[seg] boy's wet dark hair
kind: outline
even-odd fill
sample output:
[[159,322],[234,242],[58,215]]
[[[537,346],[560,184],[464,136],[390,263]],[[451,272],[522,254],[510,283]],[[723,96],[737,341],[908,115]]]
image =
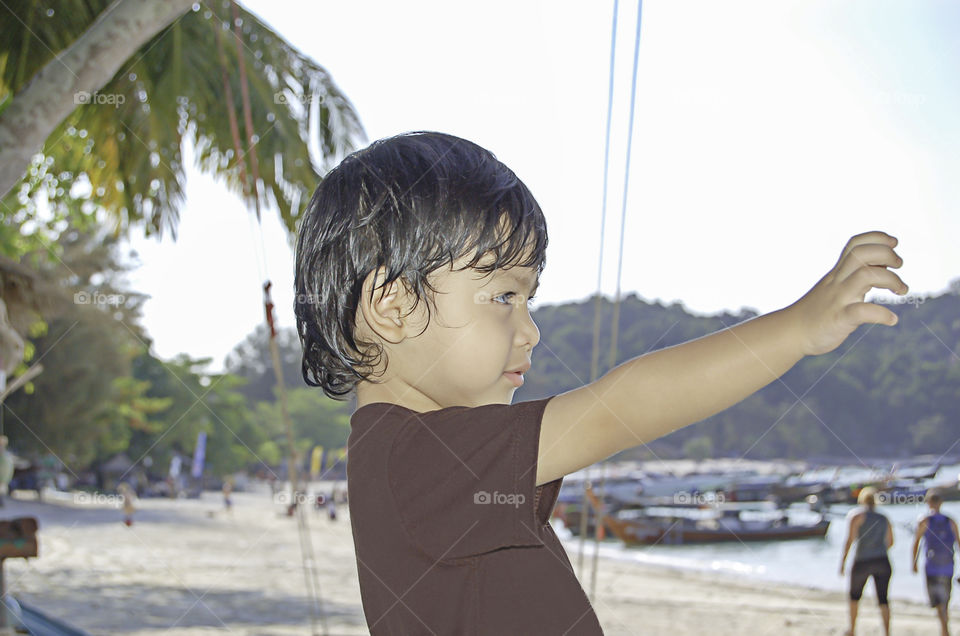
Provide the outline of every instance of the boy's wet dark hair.
[[[329,397],[339,399],[351,392],[360,380],[371,381],[372,367],[379,363],[384,350],[378,344],[356,340],[354,330],[359,298],[365,277],[380,266],[386,268],[386,280],[377,280],[377,290],[399,279],[419,302],[436,292],[426,276],[471,253],[475,257],[466,265],[484,273],[511,266],[536,267],[538,278],[543,269],[548,239],[545,218],[536,200],[522,181],[490,152],[467,140],[441,133],[420,131],[382,139],[350,155],[328,173],[312,197],[300,223],[297,243],[294,308],[302,349],[302,375],[308,386],[320,386]],[[482,267],[476,263],[489,252],[496,258]],[[432,302],[427,302],[428,318]]]

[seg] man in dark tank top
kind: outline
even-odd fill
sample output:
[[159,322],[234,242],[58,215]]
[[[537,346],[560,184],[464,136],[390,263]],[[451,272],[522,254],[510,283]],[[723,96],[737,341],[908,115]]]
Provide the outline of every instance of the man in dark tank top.
[[859,508],[852,510],[849,516],[849,526],[840,566],[840,574],[844,575],[846,558],[855,539],[857,543],[850,575],[849,602],[850,626],[847,634],[854,636],[859,603],[865,583],[872,575],[884,626],[885,634],[889,635],[890,615],[887,594],[892,572],[887,552],[893,543],[892,527],[886,516],[875,511],[876,499],[876,488],[866,487],[861,490],[858,497]]
[[926,586],[931,606],[936,608],[940,622],[942,635],[948,635],[948,604],[950,600],[954,567],[955,546],[958,541],[958,531],[956,522],[951,518],[941,513],[942,495],[935,489],[930,489],[926,494],[926,501],[931,511],[922,518],[918,524],[912,549],[912,571],[917,574],[920,540],[924,540]]

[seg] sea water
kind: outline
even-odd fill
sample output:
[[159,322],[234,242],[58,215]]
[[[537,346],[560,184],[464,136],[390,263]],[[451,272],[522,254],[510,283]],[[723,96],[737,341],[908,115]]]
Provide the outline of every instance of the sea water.
[[[746,542],[682,545],[625,546],[608,535],[598,548],[601,556],[650,564],[734,575],[757,581],[770,581],[844,592],[849,586],[849,575],[856,546],[855,541],[847,558],[845,576],[839,574],[840,559],[849,526],[847,515],[856,505],[830,505],[827,518],[832,521],[825,537],[778,541]],[[930,511],[924,503],[879,505],[874,509],[888,517],[893,527],[894,543],[888,553],[893,571],[888,594],[890,599],[905,599],[927,603],[925,588],[923,542],[918,563],[919,574],[912,573],[912,545],[917,522]],[[553,519],[558,534],[570,553],[573,563],[581,541],[569,533],[558,519]],[[944,502],[940,511],[960,522],[960,502]],[[960,584],[955,582],[950,606],[960,606]],[[592,537],[585,542],[585,564],[593,555]],[[864,598],[875,599],[872,578],[865,587]],[[955,577],[960,574],[960,567],[955,567]]]

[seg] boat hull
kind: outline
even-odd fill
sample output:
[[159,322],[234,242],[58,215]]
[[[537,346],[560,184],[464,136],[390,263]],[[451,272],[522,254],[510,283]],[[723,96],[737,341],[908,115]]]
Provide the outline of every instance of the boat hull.
[[809,526],[786,526],[747,530],[729,527],[721,523],[714,529],[709,529],[686,527],[679,523],[667,524],[642,520],[624,520],[606,516],[604,522],[611,532],[627,545],[641,545],[664,544],[671,545],[705,543],[765,541],[785,540],[824,537],[829,527],[830,521],[824,520]]

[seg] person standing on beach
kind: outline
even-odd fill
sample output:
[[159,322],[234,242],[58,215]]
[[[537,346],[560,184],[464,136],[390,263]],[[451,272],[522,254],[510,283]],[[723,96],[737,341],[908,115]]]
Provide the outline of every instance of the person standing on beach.
[[135,509],[134,503],[135,493],[132,487],[126,482],[121,482],[118,486],[118,490],[121,496],[124,515],[123,521],[125,525],[132,526],[133,520],[133,516]]
[[931,489],[926,494],[925,500],[931,512],[919,522],[912,547],[912,571],[917,574],[920,542],[923,538],[926,557],[925,570],[927,591],[931,606],[936,608],[941,626],[941,635],[948,636],[948,604],[950,599],[954,566],[954,547],[958,542],[958,530],[956,521],[940,512],[942,497],[937,490]]
[[226,512],[231,513],[232,511],[232,504],[231,495],[233,488],[233,482],[232,478],[228,478],[223,481],[222,491],[224,499],[224,503]]
[[337,517],[336,512],[336,499],[335,494],[331,494],[327,506],[328,516],[330,521],[336,521]]
[[851,511],[847,536],[840,565],[840,576],[844,575],[846,558],[856,536],[857,544],[850,576],[849,605],[850,627],[846,634],[850,636],[854,636],[859,603],[866,580],[872,575],[883,622],[885,634],[889,635],[890,615],[887,594],[892,571],[887,552],[893,544],[892,527],[887,517],[875,511],[876,497],[876,488],[866,487],[859,492],[858,503],[863,507]]

